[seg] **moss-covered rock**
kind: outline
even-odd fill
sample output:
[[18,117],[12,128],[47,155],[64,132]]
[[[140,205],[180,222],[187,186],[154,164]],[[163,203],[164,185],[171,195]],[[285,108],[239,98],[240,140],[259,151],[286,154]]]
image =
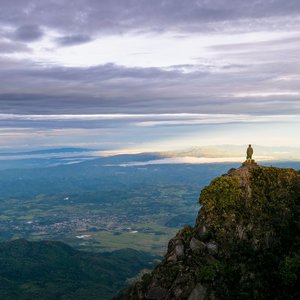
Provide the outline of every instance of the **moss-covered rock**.
[[300,299],[300,272],[300,239],[299,235],[300,223],[299,217],[300,205],[300,172],[292,169],[284,169],[269,167],[262,167],[251,164],[231,171],[226,175],[214,179],[211,184],[202,190],[199,201],[202,206],[197,218],[196,225],[192,228],[187,227],[180,231],[169,243],[168,251],[162,263],[158,265],[154,271],[122,295],[119,299],[148,299],[150,289],[157,288],[169,291],[164,294],[164,299],[193,299],[197,294],[201,295],[201,299]]

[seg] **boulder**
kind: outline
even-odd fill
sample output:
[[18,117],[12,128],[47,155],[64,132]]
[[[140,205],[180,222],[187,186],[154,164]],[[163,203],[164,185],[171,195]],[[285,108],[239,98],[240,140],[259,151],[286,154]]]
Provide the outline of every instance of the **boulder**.
[[218,250],[218,245],[214,242],[210,242],[206,244],[207,249],[208,249],[209,254],[213,255],[216,254],[217,254]]
[[198,283],[191,293],[188,299],[189,300],[203,300],[205,299],[206,291],[207,289],[199,283]]
[[181,239],[177,239],[175,242],[175,251],[177,258],[182,258],[184,255],[184,245],[182,240]]
[[158,300],[163,299],[166,295],[168,291],[164,288],[160,287],[152,287],[148,292],[146,295],[146,299]]
[[206,248],[206,244],[199,240],[193,237],[192,238],[190,242],[190,247],[193,252],[196,251],[201,251],[205,249]]

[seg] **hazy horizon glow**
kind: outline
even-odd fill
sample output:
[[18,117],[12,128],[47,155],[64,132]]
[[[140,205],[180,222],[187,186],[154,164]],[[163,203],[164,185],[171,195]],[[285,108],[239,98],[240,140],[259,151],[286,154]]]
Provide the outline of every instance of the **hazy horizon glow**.
[[176,150],[200,145],[239,144],[250,144],[300,147],[300,2],[296,0],[268,0],[250,1],[228,0],[172,0],[135,1],[127,0],[97,1],[93,0],[56,1],[18,0],[6,1],[0,0],[1,9],[0,16],[0,151],[7,149],[43,149],[49,147],[81,146],[107,151]]

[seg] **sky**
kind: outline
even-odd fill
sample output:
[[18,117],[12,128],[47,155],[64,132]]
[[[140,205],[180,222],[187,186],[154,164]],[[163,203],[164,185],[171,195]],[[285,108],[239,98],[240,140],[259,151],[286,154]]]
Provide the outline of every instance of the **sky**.
[[0,0],[0,152],[63,147],[81,147],[117,151],[122,152],[172,150],[198,146],[227,144],[238,145],[251,143],[255,145],[300,147],[300,0],[255,0],[251,1],[233,0],[62,0]]

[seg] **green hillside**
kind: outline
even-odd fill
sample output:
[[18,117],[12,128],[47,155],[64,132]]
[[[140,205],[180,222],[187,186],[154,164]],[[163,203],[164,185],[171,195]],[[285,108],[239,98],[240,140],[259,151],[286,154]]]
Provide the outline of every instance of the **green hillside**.
[[142,252],[129,249],[120,250],[109,253],[102,253],[100,254],[78,251],[63,243],[50,241],[30,242],[23,239],[19,239],[10,242],[0,243],[0,299],[10,300],[13,299],[23,300],[34,299],[65,299],[107,299],[119,290],[125,287],[127,279],[137,275],[142,269],[151,267],[155,257]]

